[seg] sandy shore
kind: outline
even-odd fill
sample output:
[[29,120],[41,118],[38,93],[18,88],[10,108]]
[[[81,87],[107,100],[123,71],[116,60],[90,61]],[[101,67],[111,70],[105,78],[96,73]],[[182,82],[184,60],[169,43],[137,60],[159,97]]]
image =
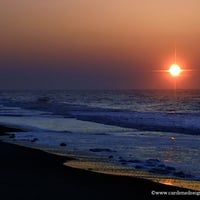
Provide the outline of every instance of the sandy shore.
[[[6,143],[0,142],[0,158],[1,162],[0,167],[0,199],[56,199],[93,199],[97,200],[112,199],[143,199],[144,197],[147,199],[155,199],[155,195],[151,195],[152,191],[188,191],[188,190],[156,183],[138,178],[122,176],[106,175],[84,170],[67,167],[62,164],[65,162],[71,160],[71,158],[54,155],[41,151]],[[0,127],[0,131],[1,135],[8,131],[13,131],[9,128],[5,127]]]

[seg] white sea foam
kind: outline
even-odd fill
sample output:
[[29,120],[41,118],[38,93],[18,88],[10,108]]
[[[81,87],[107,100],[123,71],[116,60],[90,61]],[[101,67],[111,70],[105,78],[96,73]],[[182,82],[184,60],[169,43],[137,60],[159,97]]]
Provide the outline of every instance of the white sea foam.
[[144,112],[125,112],[121,111],[115,112],[85,112],[73,111],[75,112],[71,112],[71,114],[79,119],[99,122],[107,124],[119,125],[125,127],[129,127],[141,129],[146,130],[152,130],[166,131],[182,133],[193,134],[200,134],[200,115],[198,114],[193,114],[189,113],[185,114],[174,113]]
[[[44,150],[47,147],[53,149],[57,152],[62,148],[62,153],[70,151],[93,156],[101,156],[109,158],[110,156],[112,162],[118,163],[120,165],[124,165],[155,173],[159,173],[172,176],[178,176],[185,178],[195,179],[200,178],[200,173],[198,165],[200,161],[198,154],[199,154],[199,144],[200,140],[199,136],[192,136],[173,133],[169,133],[150,131],[139,131],[135,129],[112,126],[66,118],[48,116],[50,117],[4,117],[0,116],[0,122],[4,124],[17,125],[30,130],[27,132],[16,132],[14,140],[29,143],[29,145],[34,147],[35,144],[43,146]],[[186,146],[187,151],[184,150]],[[61,144],[65,144],[62,147]]]

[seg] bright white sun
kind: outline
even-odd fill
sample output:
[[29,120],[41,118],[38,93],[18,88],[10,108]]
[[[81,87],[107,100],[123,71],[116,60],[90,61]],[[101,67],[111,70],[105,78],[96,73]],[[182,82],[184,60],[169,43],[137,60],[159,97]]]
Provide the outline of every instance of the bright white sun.
[[176,77],[180,75],[182,71],[182,70],[179,65],[175,64],[171,65],[168,71],[173,77]]

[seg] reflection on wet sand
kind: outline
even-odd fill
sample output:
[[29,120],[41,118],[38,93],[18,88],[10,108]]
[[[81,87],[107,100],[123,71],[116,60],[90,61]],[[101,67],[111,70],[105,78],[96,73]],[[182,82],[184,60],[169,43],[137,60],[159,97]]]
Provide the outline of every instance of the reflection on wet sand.
[[154,174],[147,172],[133,169],[125,166],[121,166],[109,163],[103,162],[98,162],[94,160],[93,161],[82,159],[78,160],[75,160],[69,161],[64,164],[67,166],[88,170],[89,170],[100,173],[118,175],[130,176],[147,179],[150,180],[167,185],[176,186],[189,189],[192,190],[200,191],[200,181],[186,180],[166,177],[164,176],[157,176]]

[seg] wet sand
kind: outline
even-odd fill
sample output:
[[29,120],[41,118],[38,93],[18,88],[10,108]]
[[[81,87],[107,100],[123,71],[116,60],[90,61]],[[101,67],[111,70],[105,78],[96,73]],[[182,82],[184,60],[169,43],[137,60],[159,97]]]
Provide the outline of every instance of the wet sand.
[[[151,181],[138,178],[122,176],[101,174],[90,171],[68,167],[63,165],[63,163],[72,159],[73,158],[54,155],[42,151],[11,144],[0,142],[0,158],[1,162],[0,167],[0,199],[46,199],[93,199],[97,200],[112,199],[155,199],[156,197],[150,193],[153,191],[189,191],[186,189],[155,183]],[[8,127],[0,127],[0,131],[1,135],[8,131],[13,131]]]

